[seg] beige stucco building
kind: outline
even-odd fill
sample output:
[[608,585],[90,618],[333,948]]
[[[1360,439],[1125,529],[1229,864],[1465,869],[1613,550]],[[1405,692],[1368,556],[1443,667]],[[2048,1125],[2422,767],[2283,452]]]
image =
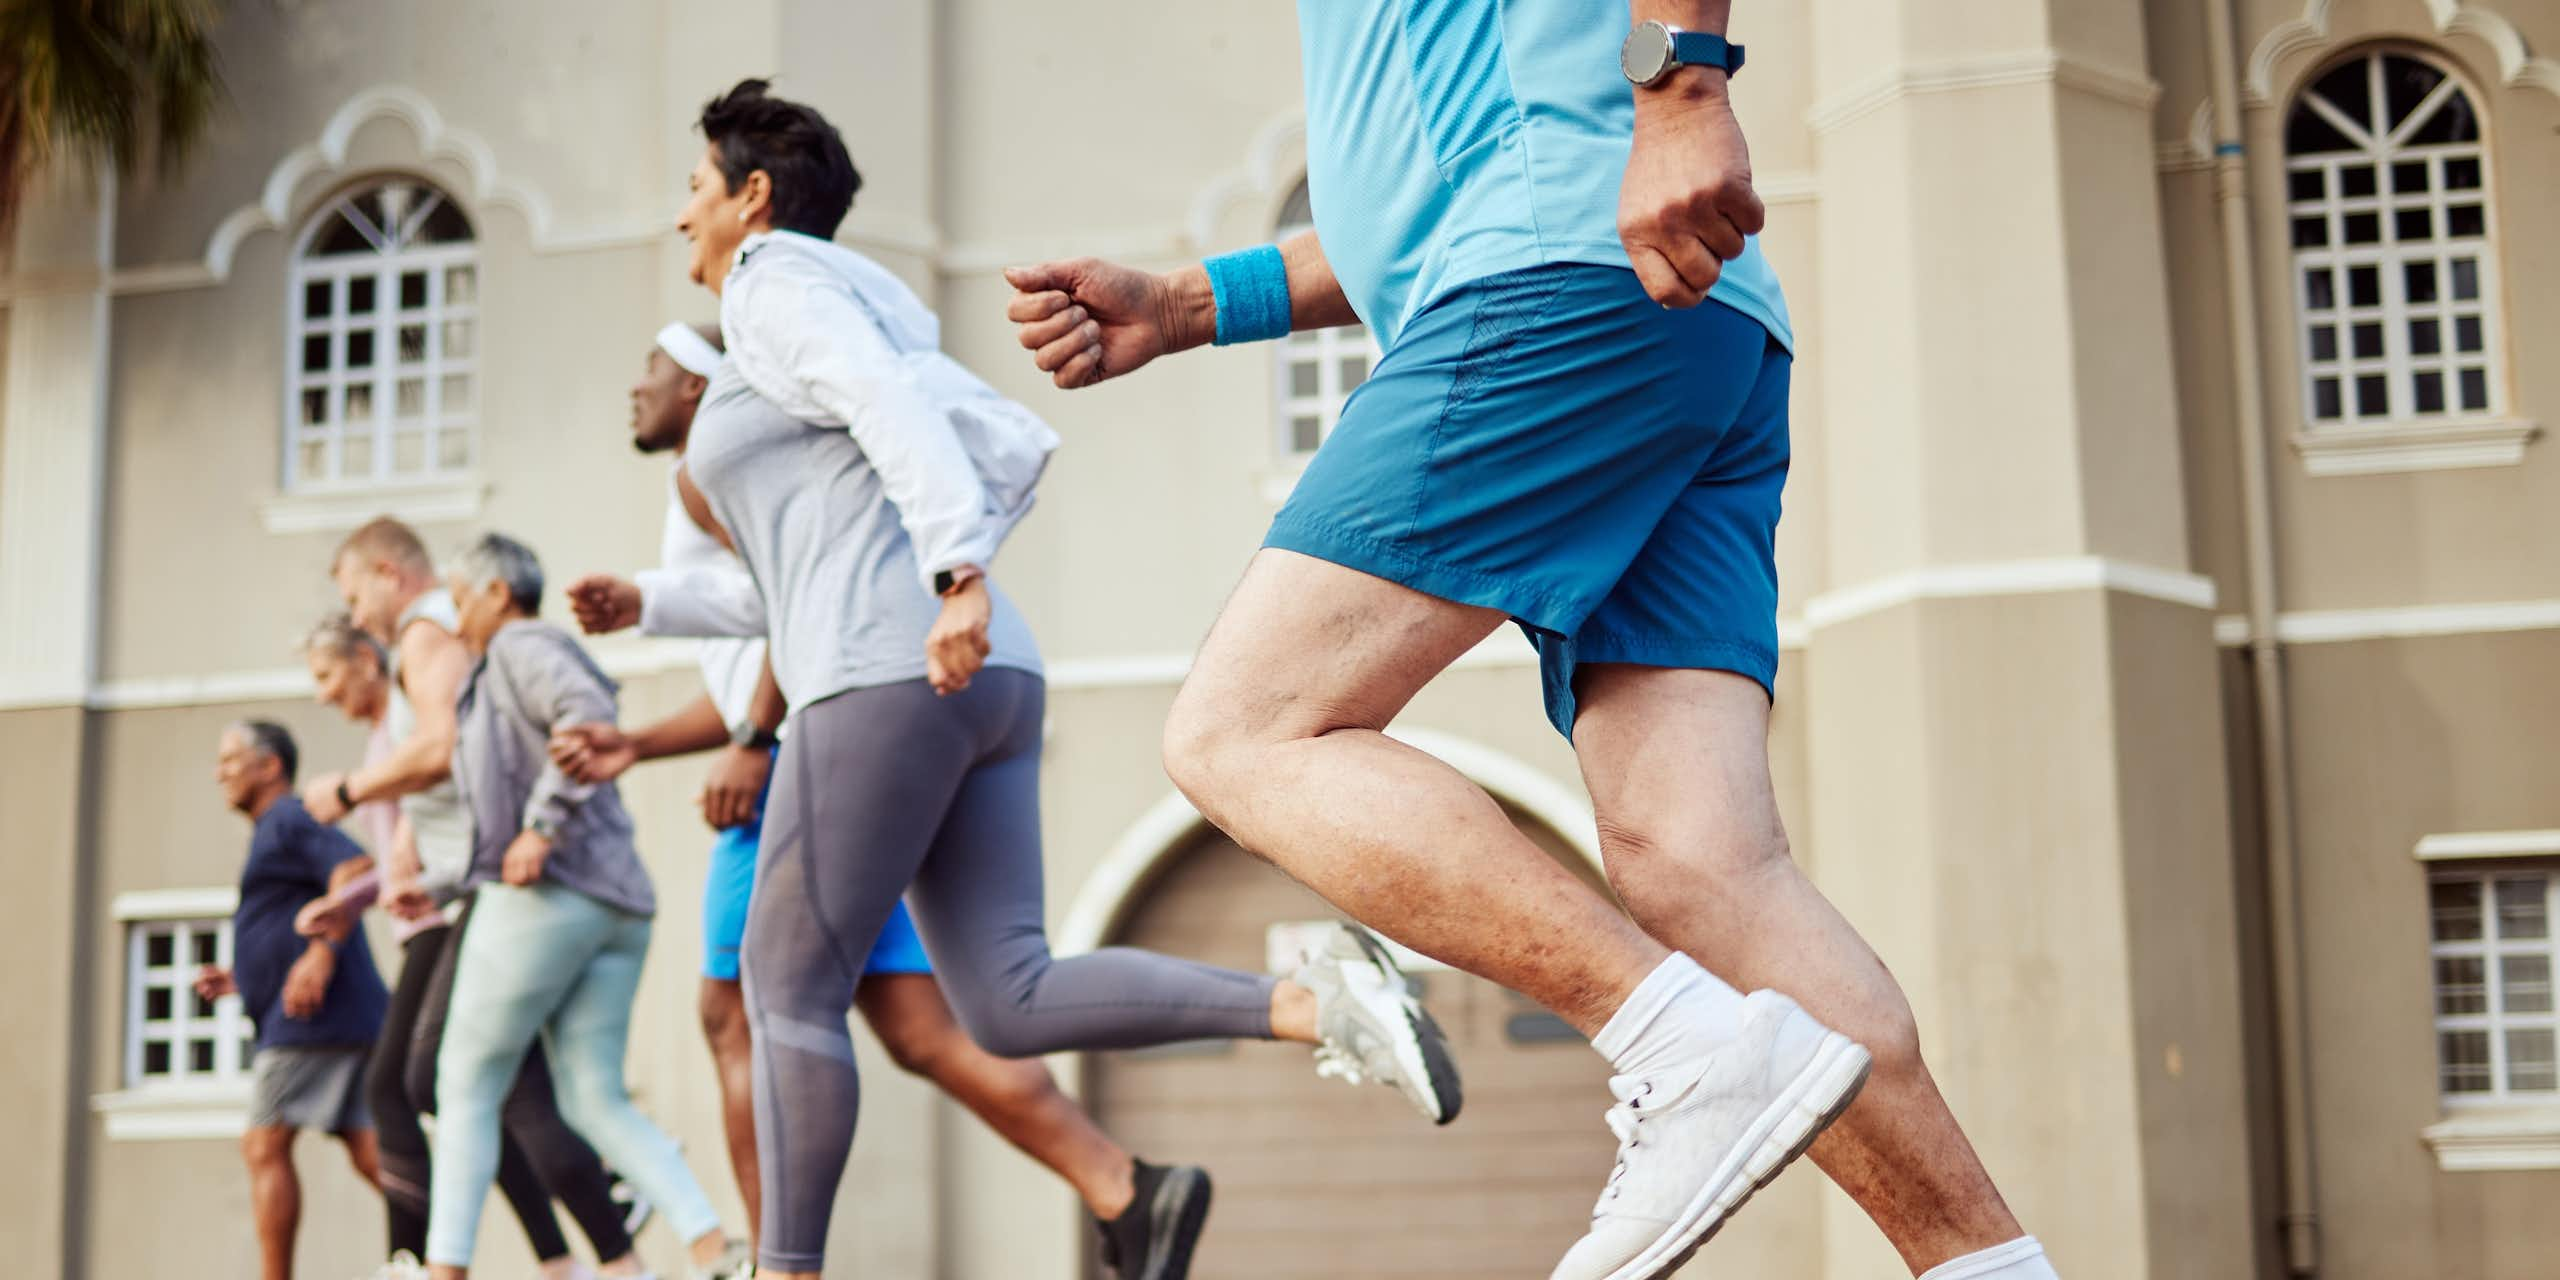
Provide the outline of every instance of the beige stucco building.
[[[1752,64],[1737,87],[1801,341],[1782,566],[1786,654],[1772,754],[1797,852],[1908,985],[1941,1082],[2019,1211],[2068,1276],[2511,1280],[2560,1274],[2560,1113],[2551,980],[2560,885],[2560,448],[2541,426],[2560,400],[2560,0],[1811,0],[1739,7]],[[234,106],[210,143],[172,179],[49,175],[0,258],[0,972],[1,1235],[19,1272],[89,1279],[250,1275],[236,1018],[153,997],[201,946],[216,952],[246,831],[208,783],[217,728],[247,714],[284,719],[316,768],[351,758],[359,735],[313,704],[289,644],[329,603],[323,561],[345,528],[389,510],[447,547],[485,526],[526,537],[560,579],[654,556],[664,473],[626,448],[624,390],[661,322],[711,317],[671,233],[701,99],[745,73],[771,73],[840,123],[868,182],[843,238],[903,273],[942,311],[947,348],[1056,422],[1070,441],[998,572],[1035,621],[1053,667],[1046,817],[1053,922],[1062,947],[1126,939],[1258,965],[1270,925],[1317,915],[1312,899],[1200,828],[1157,768],[1156,730],[1193,646],[1368,350],[1358,335],[1202,353],[1073,397],[1050,390],[1012,344],[998,267],[1083,251],[1162,265],[1265,239],[1290,218],[1304,151],[1291,5],[1280,3],[627,4],[293,0],[232,7],[220,37]],[[1392,1098],[1321,1085],[1282,1049],[1176,1050],[1057,1064],[1140,1151],[1210,1161],[1222,1187],[1200,1276],[1539,1276],[1575,1230],[1610,1156],[1599,1061],[1505,992],[1445,971],[1424,978],[1471,1071],[1468,1117],[1424,1133]],[[837,1216],[844,1275],[1069,1280],[1085,1267],[1081,1218],[1060,1185],[872,1055],[865,1123]],[[690,808],[696,768],[674,763],[626,781],[665,903],[630,1066],[634,1085],[732,1207],[692,999],[704,833]],[[1570,754],[1542,721],[1527,646],[1502,634],[1422,696],[1398,727],[1491,788],[1569,864],[1595,843]],[[1843,1280],[1899,1273],[1857,1211],[1805,1169],[1766,1192],[1693,1270]],[[373,1197],[307,1137],[305,1270],[354,1275],[380,1245]],[[683,645],[599,644],[635,717],[672,709],[696,688]],[[524,1247],[492,1213],[483,1256],[509,1275]]]

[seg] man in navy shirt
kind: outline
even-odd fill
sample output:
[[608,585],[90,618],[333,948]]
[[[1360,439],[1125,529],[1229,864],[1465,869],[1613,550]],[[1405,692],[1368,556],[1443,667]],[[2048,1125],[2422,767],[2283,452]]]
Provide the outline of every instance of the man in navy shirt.
[[363,1099],[363,1067],[384,1015],[386,994],[362,935],[354,930],[307,938],[296,932],[296,915],[306,904],[370,867],[370,860],[350,838],[315,821],[292,793],[298,751],[288,732],[272,722],[251,720],[228,727],[220,740],[216,777],[227,804],[254,821],[250,853],[242,870],[233,928],[233,968],[200,970],[195,991],[208,1001],[236,991],[257,1028],[250,1124],[243,1143],[266,1280],[290,1280],[301,1190],[291,1159],[292,1138],[302,1128],[320,1128],[338,1136],[367,1185],[379,1185],[375,1135]]

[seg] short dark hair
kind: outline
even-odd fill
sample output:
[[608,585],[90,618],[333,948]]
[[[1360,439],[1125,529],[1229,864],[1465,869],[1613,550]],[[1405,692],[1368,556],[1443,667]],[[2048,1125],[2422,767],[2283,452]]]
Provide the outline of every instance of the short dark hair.
[[757,169],[767,173],[771,187],[771,221],[776,228],[831,239],[848,212],[862,181],[837,130],[815,108],[768,95],[769,81],[750,77],[705,104],[697,124],[715,151],[717,165],[731,193]]
[[233,727],[248,738],[253,749],[279,762],[286,783],[295,781],[298,765],[298,748],[289,731],[276,722],[262,719],[250,719],[237,722]]

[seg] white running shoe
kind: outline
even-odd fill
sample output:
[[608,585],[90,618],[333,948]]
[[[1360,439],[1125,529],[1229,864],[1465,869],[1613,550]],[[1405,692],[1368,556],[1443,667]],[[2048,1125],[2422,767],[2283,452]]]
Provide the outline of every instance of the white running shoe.
[[1356,1083],[1372,1081],[1394,1085],[1433,1124],[1447,1124],[1457,1116],[1462,1100],[1460,1076],[1439,1026],[1411,995],[1406,979],[1384,946],[1366,930],[1349,922],[1337,922],[1293,977],[1316,995],[1320,1044],[1316,1052],[1318,1075]]
[[1745,997],[1739,1037],[1704,1057],[1642,1077],[1612,1077],[1609,1087],[1620,1102],[1607,1113],[1607,1122],[1620,1141],[1617,1163],[1594,1209],[1591,1231],[1571,1248],[1552,1273],[1551,1280],[1658,1280],[1683,1264],[1755,1190],[1769,1182],[1849,1106],[1866,1080],[1871,1056],[1848,1038],[1826,1028],[1781,994],[1764,990]]
[[726,1245],[720,1258],[709,1266],[695,1265],[692,1273],[696,1280],[751,1280],[755,1273],[755,1257],[753,1249],[743,1241],[733,1240]]
[[429,1280],[430,1273],[415,1255],[403,1250],[392,1255],[390,1259],[369,1276],[366,1280]]

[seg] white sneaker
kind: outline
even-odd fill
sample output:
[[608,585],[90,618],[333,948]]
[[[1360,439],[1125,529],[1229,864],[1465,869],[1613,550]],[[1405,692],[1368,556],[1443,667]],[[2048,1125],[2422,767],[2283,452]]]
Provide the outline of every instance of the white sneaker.
[[1405,977],[1383,945],[1365,929],[1343,921],[1332,926],[1322,943],[1293,976],[1316,995],[1320,1045],[1316,1052],[1318,1075],[1358,1083],[1373,1081],[1394,1085],[1433,1124],[1447,1124],[1457,1116],[1463,1098],[1459,1074],[1440,1027],[1410,994]]
[[1754,1191],[1771,1180],[1847,1108],[1866,1080],[1871,1056],[1854,1042],[1820,1024],[1782,994],[1763,990],[1745,997],[1739,1037],[1702,1058],[1641,1077],[1612,1077],[1609,1087],[1620,1102],[1607,1113],[1607,1122],[1620,1141],[1617,1163],[1594,1209],[1591,1231],[1571,1248],[1552,1273],[1551,1280],[1657,1280],[1681,1266]]
[[692,1273],[696,1280],[751,1280],[755,1273],[754,1250],[743,1241],[733,1240],[728,1243],[719,1259],[709,1266],[695,1265]]
[[368,1280],[429,1280],[429,1272],[416,1256],[404,1250],[396,1253],[366,1279]]

